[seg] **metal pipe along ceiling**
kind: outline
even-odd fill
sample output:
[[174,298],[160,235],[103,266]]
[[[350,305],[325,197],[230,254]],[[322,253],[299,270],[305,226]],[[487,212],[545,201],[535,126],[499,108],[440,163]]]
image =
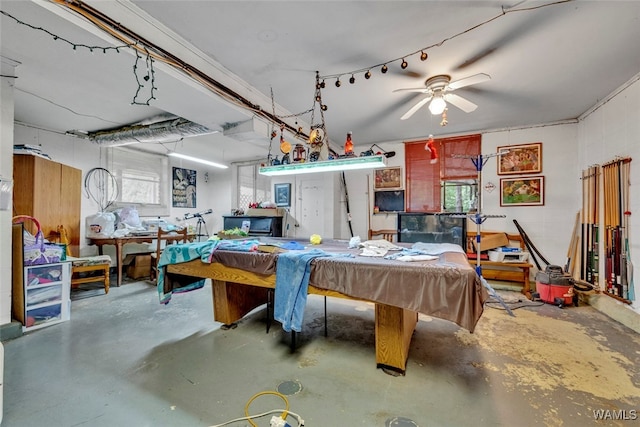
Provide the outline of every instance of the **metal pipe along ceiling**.
[[87,135],[91,141],[100,145],[110,145],[132,143],[140,143],[145,142],[149,143],[174,141],[182,138],[209,134],[218,132],[221,130],[212,130],[206,127],[182,118],[177,118],[149,124],[139,124],[127,126],[117,129],[94,132]]

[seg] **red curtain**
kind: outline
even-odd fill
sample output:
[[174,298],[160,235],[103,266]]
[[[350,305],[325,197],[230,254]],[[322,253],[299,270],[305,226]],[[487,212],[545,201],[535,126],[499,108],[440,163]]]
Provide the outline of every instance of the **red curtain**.
[[481,135],[475,134],[473,135],[447,138],[435,139],[434,144],[438,153],[438,163],[431,164],[431,153],[424,148],[428,140],[405,142],[406,196],[406,212],[441,212],[441,180],[472,179],[477,177],[477,169],[470,158],[459,158],[454,156],[479,156],[481,152]]

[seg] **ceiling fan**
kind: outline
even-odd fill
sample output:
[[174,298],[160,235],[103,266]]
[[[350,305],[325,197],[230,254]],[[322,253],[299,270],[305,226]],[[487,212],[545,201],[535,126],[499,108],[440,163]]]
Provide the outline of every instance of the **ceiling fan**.
[[425,93],[427,95],[422,99],[401,117],[401,121],[407,119],[423,106],[430,101],[429,108],[432,114],[437,115],[442,114],[448,102],[467,113],[474,111],[477,107],[477,105],[466,99],[451,92],[457,89],[490,80],[490,76],[484,73],[480,73],[451,82],[451,77],[448,75],[438,75],[431,77],[425,81],[425,87],[421,88],[409,88],[397,89],[392,92],[408,91]]

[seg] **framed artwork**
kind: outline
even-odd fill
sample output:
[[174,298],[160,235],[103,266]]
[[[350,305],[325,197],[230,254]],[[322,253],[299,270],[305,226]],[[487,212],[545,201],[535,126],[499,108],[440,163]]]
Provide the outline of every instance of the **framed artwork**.
[[519,174],[538,173],[542,173],[542,142],[535,143],[497,147],[498,155],[498,175]]
[[388,167],[390,168],[376,169],[374,172],[374,190],[379,190],[402,189],[402,167]]
[[291,183],[281,183],[279,184],[274,184],[274,195],[276,206],[281,207],[291,207]]
[[196,177],[197,171],[174,167],[172,169],[172,207],[196,208]]
[[537,176],[533,177],[500,178],[500,206],[540,206],[544,205],[544,176]]

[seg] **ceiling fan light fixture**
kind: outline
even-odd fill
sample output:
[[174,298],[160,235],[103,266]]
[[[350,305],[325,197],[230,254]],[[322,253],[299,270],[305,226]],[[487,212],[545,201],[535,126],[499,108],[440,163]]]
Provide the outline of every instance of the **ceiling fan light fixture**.
[[428,107],[432,115],[439,115],[443,113],[446,107],[446,103],[442,96],[441,95],[439,96],[434,96]]

